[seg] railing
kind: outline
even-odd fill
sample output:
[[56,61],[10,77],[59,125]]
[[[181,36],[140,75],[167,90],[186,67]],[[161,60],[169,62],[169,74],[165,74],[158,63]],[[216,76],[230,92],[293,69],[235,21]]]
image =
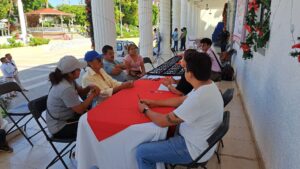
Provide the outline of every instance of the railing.
[[60,27],[31,27],[33,28],[28,28],[28,31],[31,32],[68,32],[68,28]]

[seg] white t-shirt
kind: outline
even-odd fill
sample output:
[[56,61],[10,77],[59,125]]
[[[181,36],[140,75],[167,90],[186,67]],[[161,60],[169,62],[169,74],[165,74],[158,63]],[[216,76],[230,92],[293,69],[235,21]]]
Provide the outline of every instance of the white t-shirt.
[[[220,91],[214,83],[208,85],[202,86],[196,90],[192,90],[187,96],[185,100],[174,112],[178,117],[185,122],[181,123],[179,132],[184,138],[189,152],[192,158],[195,159],[208,147],[207,139],[212,135],[222,122],[223,116],[223,100]],[[216,146],[210,150],[199,162],[203,162],[209,160],[213,154]]]

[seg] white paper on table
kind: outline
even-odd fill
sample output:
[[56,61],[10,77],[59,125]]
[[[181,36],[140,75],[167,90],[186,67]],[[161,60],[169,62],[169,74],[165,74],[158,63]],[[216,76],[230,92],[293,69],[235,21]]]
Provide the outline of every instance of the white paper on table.
[[[160,85],[158,89],[158,91],[169,91],[169,90],[165,85],[161,84]],[[176,84],[172,84],[173,87],[176,87],[178,85]]]

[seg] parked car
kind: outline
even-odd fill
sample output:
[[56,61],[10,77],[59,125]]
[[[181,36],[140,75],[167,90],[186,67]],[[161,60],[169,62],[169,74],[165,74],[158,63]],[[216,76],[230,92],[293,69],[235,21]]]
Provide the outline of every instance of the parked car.
[[117,40],[116,45],[117,56],[116,59],[117,60],[121,62],[122,62],[126,54],[128,54],[127,47],[127,46],[131,44],[135,44],[135,43],[131,41]]

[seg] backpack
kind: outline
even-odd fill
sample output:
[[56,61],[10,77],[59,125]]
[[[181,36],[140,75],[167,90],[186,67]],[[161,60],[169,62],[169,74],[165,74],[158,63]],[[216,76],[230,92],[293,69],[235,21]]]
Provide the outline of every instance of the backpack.
[[218,64],[221,69],[221,79],[227,81],[233,81],[234,79],[234,70],[232,66],[228,63],[223,66],[222,67],[214,52],[212,51],[213,54]]

